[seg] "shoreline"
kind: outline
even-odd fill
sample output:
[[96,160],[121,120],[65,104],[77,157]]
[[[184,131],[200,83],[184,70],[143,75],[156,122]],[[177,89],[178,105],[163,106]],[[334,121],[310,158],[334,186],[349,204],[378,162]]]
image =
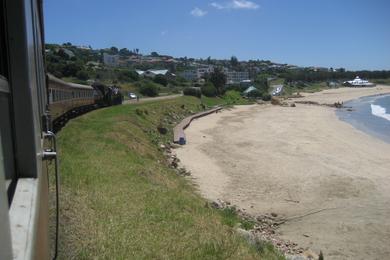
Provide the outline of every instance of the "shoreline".
[[[188,142],[186,146],[176,149],[176,153],[183,166],[192,172],[193,180],[202,195],[209,200],[221,199],[232,203],[254,216],[271,213],[288,218],[324,208],[320,213],[283,224],[277,231],[279,237],[296,242],[299,246],[311,248],[318,253],[322,250],[326,258],[334,259],[357,258],[384,256],[390,253],[387,244],[377,242],[390,239],[390,221],[386,219],[390,212],[388,205],[390,194],[387,187],[390,183],[390,176],[386,175],[390,162],[386,155],[390,153],[390,145],[360,131],[337,117],[334,108],[296,104],[296,107],[285,107],[266,105],[255,105],[238,107],[194,121],[186,131]],[[302,98],[286,100],[291,101],[298,100],[331,103],[354,99],[364,95],[390,93],[390,87],[380,86],[367,90],[335,89],[306,95]]]

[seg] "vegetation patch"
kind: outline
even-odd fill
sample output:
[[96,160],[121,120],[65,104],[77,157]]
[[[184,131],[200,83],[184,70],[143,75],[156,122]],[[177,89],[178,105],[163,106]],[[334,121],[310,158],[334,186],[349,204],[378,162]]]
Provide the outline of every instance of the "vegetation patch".
[[[172,126],[190,113],[203,110],[199,98],[183,97],[177,99],[134,105],[124,105],[97,110],[70,121],[59,134],[59,146],[61,181],[60,259],[246,259],[266,259],[267,254],[260,252],[235,233],[228,223],[239,221],[229,212],[222,213],[210,207],[205,207],[205,201],[196,193],[194,188],[186,179],[179,176],[168,166],[164,156],[159,149],[159,144],[169,142],[172,137]],[[157,127],[162,124],[169,130],[166,134],[160,134]],[[224,103],[221,98],[207,103]]]

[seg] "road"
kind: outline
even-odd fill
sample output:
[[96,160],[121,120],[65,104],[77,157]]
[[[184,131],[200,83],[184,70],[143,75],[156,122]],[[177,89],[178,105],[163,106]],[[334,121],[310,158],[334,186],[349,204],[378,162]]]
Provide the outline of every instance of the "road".
[[164,100],[172,99],[177,98],[183,96],[182,94],[178,94],[176,95],[171,95],[155,97],[141,98],[140,98],[138,102],[136,99],[128,100],[123,101],[123,104],[133,104],[149,102],[153,101]]

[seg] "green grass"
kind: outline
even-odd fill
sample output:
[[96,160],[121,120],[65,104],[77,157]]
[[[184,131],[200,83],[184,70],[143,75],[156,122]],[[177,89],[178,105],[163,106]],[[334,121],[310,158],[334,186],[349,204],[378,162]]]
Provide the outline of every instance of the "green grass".
[[283,85],[285,80],[284,78],[278,78],[271,80],[269,83],[269,85]]
[[[58,134],[61,178],[61,214],[59,259],[283,259],[273,248],[265,251],[250,245],[235,233],[231,225],[238,221],[236,217],[205,206],[205,201],[195,191],[194,187],[185,179],[179,176],[166,165],[164,157],[158,147],[159,143],[171,140],[172,133],[171,128],[182,118],[192,112],[200,111],[201,107],[199,99],[192,97],[182,97],[177,99],[134,105],[123,105],[97,110],[70,121]],[[161,136],[155,128],[159,125],[163,125],[170,129],[167,135]],[[208,104],[219,104],[221,99],[208,100]],[[232,224],[226,223],[232,217]]]
[[224,96],[220,97],[207,97],[202,95],[201,100],[202,103],[208,107],[211,107],[219,105],[248,105],[254,103],[249,100],[242,98],[238,92],[234,91],[227,91]]
[[220,211],[220,213],[222,217],[222,223],[232,227],[240,226],[242,228],[246,230],[249,230],[253,228],[255,223],[253,221],[245,219],[240,218],[237,213],[235,208],[224,208],[224,209]]
[[303,92],[307,93],[311,93],[318,92],[323,90],[328,89],[326,82],[317,82],[315,83],[307,83],[305,87],[303,88],[299,88],[294,86],[288,85],[284,87],[283,91],[283,95],[291,95],[294,93]]

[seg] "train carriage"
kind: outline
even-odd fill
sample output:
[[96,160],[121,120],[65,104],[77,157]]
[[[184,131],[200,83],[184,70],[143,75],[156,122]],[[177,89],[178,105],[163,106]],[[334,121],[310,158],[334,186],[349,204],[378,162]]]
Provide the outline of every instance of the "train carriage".
[[60,127],[64,125],[69,119],[73,117],[91,110],[96,106],[98,100],[102,98],[102,94],[90,86],[66,82],[53,76],[49,74],[48,77],[48,93],[49,109],[52,121],[55,127]]

